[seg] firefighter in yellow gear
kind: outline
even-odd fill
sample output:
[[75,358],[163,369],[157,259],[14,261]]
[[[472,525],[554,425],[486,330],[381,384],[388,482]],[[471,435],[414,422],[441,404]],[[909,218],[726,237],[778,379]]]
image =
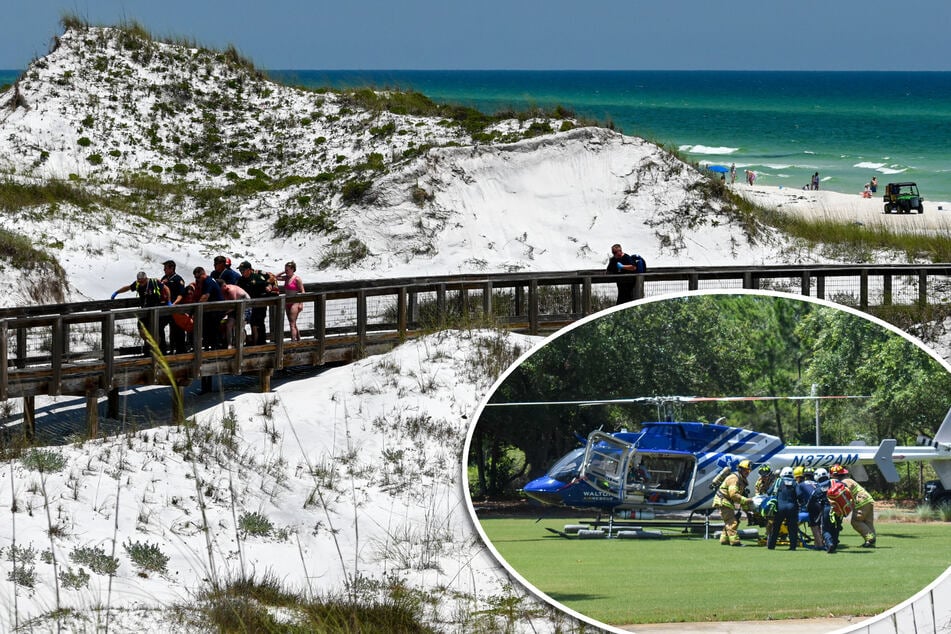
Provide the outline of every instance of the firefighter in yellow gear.
[[738,533],[739,519],[737,507],[744,510],[750,510],[752,506],[752,500],[744,495],[748,485],[748,476],[752,467],[750,461],[743,459],[737,466],[737,471],[726,477],[717,490],[713,504],[715,508],[719,509],[724,525],[720,538],[721,545],[742,546]]
[[849,477],[849,471],[837,463],[830,468],[830,474],[848,488],[852,496],[853,502],[853,509],[850,522],[853,529],[863,537],[864,541],[861,547],[874,548],[876,544],[876,537],[874,525],[874,499],[863,486]]

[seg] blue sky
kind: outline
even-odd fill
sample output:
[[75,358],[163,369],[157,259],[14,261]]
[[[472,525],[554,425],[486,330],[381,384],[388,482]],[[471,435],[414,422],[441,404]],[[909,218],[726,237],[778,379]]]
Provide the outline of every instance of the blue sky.
[[232,44],[262,69],[614,69],[861,70],[951,70],[951,3],[947,0],[807,0],[724,2],[692,0],[595,0],[587,2],[561,0],[255,0],[14,0],[2,10],[0,29],[0,68],[23,69],[33,58],[44,55],[64,13],[75,14],[94,24],[114,24],[135,19],[154,35],[187,38],[217,49]]

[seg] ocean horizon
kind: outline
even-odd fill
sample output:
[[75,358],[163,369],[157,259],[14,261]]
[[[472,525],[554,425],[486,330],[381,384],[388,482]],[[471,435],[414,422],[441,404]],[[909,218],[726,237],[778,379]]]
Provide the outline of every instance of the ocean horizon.
[[[802,189],[818,171],[821,188],[858,195],[874,175],[881,188],[887,182],[916,181],[926,201],[951,201],[951,163],[947,154],[951,141],[951,71],[692,71],[344,70],[265,70],[273,80],[310,89],[386,88],[419,91],[437,102],[467,105],[491,114],[503,111],[563,107],[581,116],[680,151],[684,157],[702,166],[735,164],[741,181],[745,169],[756,171],[758,184]],[[13,82],[20,72],[0,70],[0,84]]]

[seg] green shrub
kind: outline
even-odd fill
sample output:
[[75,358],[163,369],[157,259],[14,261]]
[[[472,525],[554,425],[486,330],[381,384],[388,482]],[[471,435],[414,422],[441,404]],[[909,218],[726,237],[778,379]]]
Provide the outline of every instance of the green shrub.
[[97,166],[103,163],[103,159],[102,155],[98,153],[95,153],[88,156],[86,160],[91,164]]
[[275,222],[274,229],[276,237],[289,237],[299,233],[312,233],[325,234],[334,230],[336,226],[327,210],[322,209],[316,212],[305,210],[295,213],[280,214]]
[[66,466],[67,460],[61,453],[51,450],[31,449],[28,453],[23,456],[21,460],[23,466],[30,470],[45,473],[52,473],[60,471]]
[[82,567],[76,572],[70,567],[65,570],[60,570],[59,577],[61,583],[65,588],[77,590],[87,587],[90,576]]
[[81,125],[86,128],[91,128],[94,124],[95,118],[90,114],[81,120]]
[[342,202],[348,205],[362,201],[366,196],[372,186],[372,182],[368,180],[357,179],[353,179],[345,183],[341,189]]
[[172,168],[173,172],[179,175],[186,175],[191,169],[185,164],[181,163],[177,163]]
[[257,536],[266,537],[273,531],[273,524],[265,515],[255,512],[245,512],[238,518],[238,527],[241,532],[249,536]]
[[111,575],[115,574],[119,566],[119,562],[116,558],[106,554],[101,547],[78,547],[70,553],[70,559],[80,565],[84,565],[94,572],[101,575]]
[[135,566],[142,572],[155,572],[163,575],[167,570],[167,564],[170,558],[162,552],[158,545],[139,542],[130,542],[124,544],[124,548]]
[[91,141],[88,137],[82,136],[84,137],[81,137],[77,140],[77,144],[82,147],[86,147],[90,146],[92,142]]

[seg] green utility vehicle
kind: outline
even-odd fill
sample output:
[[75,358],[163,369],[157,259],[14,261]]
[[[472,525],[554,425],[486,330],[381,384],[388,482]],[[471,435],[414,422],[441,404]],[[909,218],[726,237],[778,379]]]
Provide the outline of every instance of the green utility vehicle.
[[916,210],[919,214],[924,214],[923,200],[920,195],[916,183],[912,182],[902,182],[900,183],[890,183],[885,186],[883,198],[884,206],[884,213],[909,213]]

